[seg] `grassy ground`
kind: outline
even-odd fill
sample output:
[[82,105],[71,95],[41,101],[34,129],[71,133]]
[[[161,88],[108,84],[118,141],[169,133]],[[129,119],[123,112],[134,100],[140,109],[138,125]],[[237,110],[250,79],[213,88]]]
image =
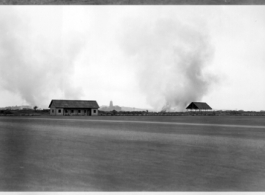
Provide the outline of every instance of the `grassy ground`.
[[138,121],[142,120],[149,121],[164,121],[199,123],[214,123],[248,125],[264,125],[264,117],[158,117],[87,117],[96,121],[84,120],[84,117],[48,117],[44,118],[32,117],[0,117],[0,191],[7,191],[136,191],[265,191],[265,128],[241,128],[231,127],[178,125],[118,122],[104,122],[103,120],[111,120]]
[[264,0],[0,0],[0,4],[14,4],[12,5],[21,4],[38,4],[40,5],[44,4],[59,5],[63,4],[68,5],[68,4],[75,5],[94,5],[92,4],[102,5],[115,4],[120,5],[120,4],[124,5],[128,5],[135,4],[133,5],[150,4],[156,4],[161,5],[159,4],[178,5],[218,5],[222,4],[227,5],[239,5],[244,4],[242,5],[255,4],[264,4]]

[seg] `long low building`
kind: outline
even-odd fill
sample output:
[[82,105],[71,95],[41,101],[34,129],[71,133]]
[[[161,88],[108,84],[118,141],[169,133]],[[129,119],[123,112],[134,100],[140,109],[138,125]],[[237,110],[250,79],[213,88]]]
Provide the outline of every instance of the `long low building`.
[[91,116],[98,115],[98,109],[99,107],[97,102],[93,100],[51,100],[49,107],[50,109],[50,115],[72,116]]

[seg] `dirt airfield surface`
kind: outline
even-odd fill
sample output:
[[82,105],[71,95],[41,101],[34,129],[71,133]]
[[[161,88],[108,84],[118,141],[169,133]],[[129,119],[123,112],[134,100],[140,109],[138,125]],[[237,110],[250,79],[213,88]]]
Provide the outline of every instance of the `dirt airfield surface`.
[[235,116],[129,116],[82,117],[6,117],[0,117],[0,191],[7,191],[265,191],[265,117]]
[[254,5],[261,5],[265,4],[263,0],[0,0],[0,4],[22,5],[114,5],[166,5]]

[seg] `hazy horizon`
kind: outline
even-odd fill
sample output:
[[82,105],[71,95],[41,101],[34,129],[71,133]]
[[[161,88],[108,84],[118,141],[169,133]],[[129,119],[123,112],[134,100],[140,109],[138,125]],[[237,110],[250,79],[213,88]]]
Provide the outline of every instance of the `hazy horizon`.
[[207,102],[214,110],[251,110],[256,111],[265,110],[265,92],[264,85],[265,59],[264,55],[265,45],[265,6],[259,6],[15,6],[0,6],[0,13],[0,107],[23,105],[37,106],[41,108],[47,108],[52,99],[71,99],[96,100],[100,106],[107,105],[112,100],[115,105],[156,110],[181,111],[188,103],[198,101]]
[[[115,104],[115,105],[112,106],[118,106],[122,108],[127,108],[139,110],[147,110],[151,112],[166,112],[163,110],[155,110],[151,108],[135,107],[131,107],[131,106]],[[239,108],[231,109],[224,109],[226,108],[218,109],[212,108],[212,111],[237,111],[252,112],[250,111],[257,112],[264,112],[265,110],[244,110]],[[0,109],[12,107],[32,107],[33,110],[34,108],[34,106],[28,105],[8,105],[10,106],[6,106],[0,107]],[[108,107],[110,106],[106,104],[104,105],[99,105],[99,109],[102,108]],[[46,107],[37,107],[37,109],[49,109],[48,106]],[[188,111],[185,109],[181,111],[175,111],[178,112]],[[168,112],[176,112],[172,110],[173,111],[165,111]],[[187,106],[189,105],[188,103]]]

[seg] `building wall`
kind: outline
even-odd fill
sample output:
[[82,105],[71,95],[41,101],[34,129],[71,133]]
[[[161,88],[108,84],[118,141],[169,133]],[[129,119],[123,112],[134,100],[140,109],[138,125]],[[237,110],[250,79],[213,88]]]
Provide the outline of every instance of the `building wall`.
[[91,109],[91,115],[94,116],[98,115],[98,109]]
[[55,108],[51,108],[50,111],[50,115],[56,115],[55,110]]
[[63,115],[63,109],[61,108],[51,108],[50,111],[50,115]]
[[98,109],[71,109],[55,108],[51,108],[50,111],[50,115],[69,116],[94,116],[98,115]]
[[64,111],[64,109],[62,108],[56,108],[56,115],[63,115]]
[[64,111],[64,115],[69,116],[87,116],[88,114],[88,110],[86,109],[65,109]]

